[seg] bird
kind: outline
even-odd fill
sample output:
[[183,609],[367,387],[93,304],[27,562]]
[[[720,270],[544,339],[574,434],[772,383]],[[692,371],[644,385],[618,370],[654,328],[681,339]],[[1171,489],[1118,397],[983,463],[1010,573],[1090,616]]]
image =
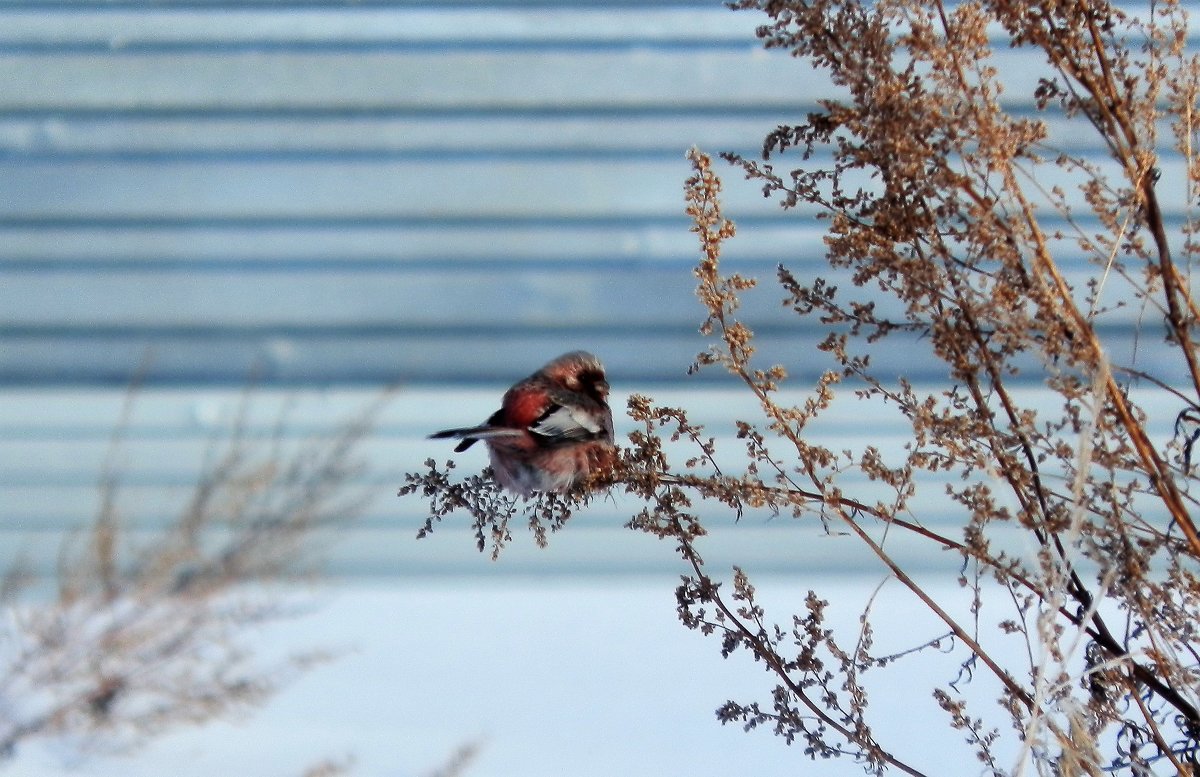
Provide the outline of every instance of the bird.
[[566,493],[587,482],[590,477],[611,467],[616,457],[612,412],[607,403],[609,388],[603,365],[596,356],[586,351],[573,351],[555,358],[528,377],[516,383],[504,394],[500,408],[481,425],[440,431],[430,435],[431,439],[460,438],[454,452],[463,452],[480,440],[486,444],[494,477],[498,484],[517,495],[528,498],[535,492]]

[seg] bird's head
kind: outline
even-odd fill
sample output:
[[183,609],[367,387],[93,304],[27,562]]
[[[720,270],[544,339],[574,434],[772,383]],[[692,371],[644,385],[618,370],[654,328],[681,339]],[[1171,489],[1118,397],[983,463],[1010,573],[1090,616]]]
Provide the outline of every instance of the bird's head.
[[585,351],[575,351],[560,356],[547,364],[542,371],[546,376],[570,390],[586,394],[599,402],[604,402],[608,396],[609,388],[603,365],[595,355]]

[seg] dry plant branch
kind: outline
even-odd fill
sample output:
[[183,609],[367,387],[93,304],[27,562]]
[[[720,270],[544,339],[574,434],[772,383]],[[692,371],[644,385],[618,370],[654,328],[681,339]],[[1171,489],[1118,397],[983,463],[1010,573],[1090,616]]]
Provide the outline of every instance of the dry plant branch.
[[58,738],[81,753],[129,751],[168,730],[250,710],[306,669],[331,657],[324,649],[307,650],[270,663],[256,656],[249,637],[269,622],[307,612],[312,607],[278,584],[310,578],[318,570],[317,541],[323,531],[343,526],[357,515],[367,494],[353,482],[363,466],[353,453],[388,396],[383,397],[327,436],[285,445],[286,416],[266,439],[250,432],[248,415],[253,396],[245,394],[231,428],[211,439],[208,460],[185,507],[161,532],[138,544],[121,518],[121,475],[113,466],[137,396],[131,391],[100,482],[100,509],[89,527],[63,542],[55,591],[49,597],[10,575],[3,604],[7,623],[0,637],[0,752],[15,757],[21,744],[35,738]]
[[[717,465],[716,443],[679,408],[661,407],[639,394],[631,397],[629,446],[604,487],[623,490],[641,506],[628,528],[671,540],[690,570],[676,594],[682,624],[718,638],[725,657],[741,647],[766,665],[779,683],[768,704],[727,702],[718,716],[753,729],[765,724],[813,757],[850,756],[870,772],[922,773],[920,748],[876,741],[862,670],[890,664],[869,651],[874,630],[866,617],[850,651],[823,624],[825,602],[812,593],[803,610],[772,624],[743,571],[733,570],[728,596],[700,554],[703,504],[738,518],[752,510],[813,520],[864,547],[947,629],[961,677],[930,696],[991,774],[1189,774],[1200,757],[1200,576],[1192,447],[1200,437],[1200,357],[1196,350],[1197,306],[1189,284],[1196,257],[1194,195],[1168,214],[1160,169],[1164,154],[1183,155],[1186,192],[1200,190],[1195,118],[1200,94],[1200,57],[1187,53],[1188,14],[1179,2],[1155,3],[1142,20],[1104,1],[983,0],[950,6],[936,0],[740,0],[732,5],[765,13],[758,38],[815,66],[840,90],[795,124],[769,133],[759,159],[723,155],[785,209],[805,206],[827,222],[825,263],[851,280],[849,291],[779,266],[784,306],[827,332],[814,348],[830,361],[798,407],[781,400],[786,365],[760,366],[752,327],[738,316],[743,297],[760,292],[757,280],[721,270],[722,245],[737,232],[720,208],[721,183],[706,155],[693,150],[686,207],[701,249],[695,272],[709,346],[693,369],[723,368],[756,397],[760,418],[730,420],[745,454],[742,471]],[[1110,158],[1103,162],[1062,152],[1048,122],[1007,108],[1005,74],[993,51],[997,30],[1045,70],[1028,100],[1071,132],[1091,132]],[[834,451],[817,443],[821,417],[845,402],[868,403],[903,422],[908,440],[901,450]],[[431,523],[461,508],[508,541],[508,520],[545,507],[508,502],[498,515],[482,481],[458,485],[431,461],[428,473],[411,475],[405,493],[422,491],[434,508]],[[961,583],[975,593],[969,614],[958,615],[888,550],[894,531],[962,557]],[[945,383],[921,388],[873,361],[884,348],[905,348],[944,365]],[[910,511],[933,488],[957,523],[932,525]],[[986,672],[999,688],[1000,715],[964,692]],[[557,505],[555,529],[586,503],[582,493]],[[695,454],[676,469],[666,455],[667,442],[690,445]],[[1153,425],[1173,422],[1177,439],[1156,442]],[[1034,551],[1021,553],[1003,539],[1017,531]],[[1176,146],[1163,149],[1157,133],[1170,122]],[[1163,339],[1147,335],[1155,312],[1163,317]],[[1130,332],[1136,347],[1126,358],[1116,339]],[[1016,645],[1025,663],[1003,658]],[[865,475],[871,496],[856,494]]]

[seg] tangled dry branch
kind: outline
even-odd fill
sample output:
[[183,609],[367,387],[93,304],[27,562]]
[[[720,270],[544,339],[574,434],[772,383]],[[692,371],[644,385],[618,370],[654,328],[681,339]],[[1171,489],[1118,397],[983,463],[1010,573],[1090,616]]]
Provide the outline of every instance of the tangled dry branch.
[[[721,247],[737,233],[720,208],[721,183],[708,156],[693,150],[686,206],[701,248],[695,272],[709,345],[693,369],[724,369],[756,397],[761,417],[730,420],[747,455],[739,473],[717,465],[714,440],[684,412],[636,395],[629,401],[630,441],[609,480],[592,486],[620,490],[641,504],[627,527],[671,540],[690,570],[675,594],[682,624],[719,638],[724,656],[746,649],[771,670],[779,684],[768,703],[726,703],[719,718],[751,728],[767,725],[814,757],[850,756],[870,772],[930,773],[919,745],[876,741],[861,669],[896,663],[871,653],[867,627],[849,650],[824,625],[825,602],[812,593],[803,611],[772,622],[741,569],[724,581],[706,566],[698,548],[706,526],[697,505],[719,505],[734,518],[751,509],[818,520],[855,538],[939,621],[968,674],[988,673],[999,688],[1001,717],[953,684],[930,689],[932,700],[992,774],[1192,773],[1200,752],[1200,653],[1197,646],[1200,588],[1193,446],[1200,435],[1200,360],[1196,349],[1197,307],[1189,280],[1200,246],[1193,238],[1200,160],[1196,153],[1200,58],[1189,52],[1187,12],[1179,2],[1155,2],[1140,19],[1104,1],[981,0],[948,6],[936,0],[741,0],[733,6],[767,14],[757,34],[768,48],[785,50],[829,75],[833,95],[799,123],[770,132],[758,160],[727,153],[724,158],[786,209],[825,220],[827,276],[807,278],[781,264],[776,278],[786,306],[827,333],[815,346],[829,361],[797,406],[780,398],[790,370],[783,364],[760,365],[751,324],[738,318],[740,303],[759,283],[721,268]],[[513,517],[527,514],[535,527],[561,528],[588,495],[516,503],[489,489],[486,478],[455,485],[433,461],[403,489],[430,497],[433,521],[464,508],[498,553]],[[903,420],[908,440],[900,451],[833,451],[809,433],[831,407],[847,401],[888,407]],[[886,533],[897,531],[961,555],[963,584],[977,593],[966,618],[940,602],[887,550]],[[944,364],[945,382],[923,388],[875,363],[887,348],[919,352]],[[1009,97],[997,42],[1031,53],[1044,69],[1032,94]],[[953,528],[929,528],[911,510],[933,488],[960,518]],[[1067,139],[1088,131],[1100,140],[1104,160],[1073,153]],[[691,444],[695,455],[675,469],[664,452],[671,441]],[[1001,645],[1023,642],[1028,661],[1006,664]],[[1016,530],[1034,552],[1018,552],[1000,538]],[[1151,429],[1174,421],[1175,439],[1157,441]],[[866,477],[870,499],[843,486]],[[1168,161],[1183,171],[1167,181]]]

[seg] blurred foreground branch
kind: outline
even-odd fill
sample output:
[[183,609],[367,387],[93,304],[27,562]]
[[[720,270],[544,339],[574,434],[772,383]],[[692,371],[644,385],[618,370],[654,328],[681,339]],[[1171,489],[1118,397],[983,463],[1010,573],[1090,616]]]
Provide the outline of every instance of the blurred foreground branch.
[[114,466],[137,396],[131,390],[100,483],[100,508],[90,526],[63,541],[54,592],[46,594],[19,564],[9,571],[3,589],[3,624],[0,628],[0,752],[12,758],[21,744],[35,738],[55,738],[79,753],[128,751],[175,727],[197,724],[253,708],[312,665],[331,656],[315,649],[268,662],[255,654],[248,637],[265,624],[309,609],[277,584],[304,579],[317,572],[322,533],[354,520],[368,495],[355,480],[364,467],[353,453],[387,398],[386,394],[323,438],[289,440],[283,415],[269,434],[253,433],[247,421],[253,398],[247,392],[230,427],[211,438],[204,467],[182,512],[145,542],[136,543],[121,518],[121,473]]

